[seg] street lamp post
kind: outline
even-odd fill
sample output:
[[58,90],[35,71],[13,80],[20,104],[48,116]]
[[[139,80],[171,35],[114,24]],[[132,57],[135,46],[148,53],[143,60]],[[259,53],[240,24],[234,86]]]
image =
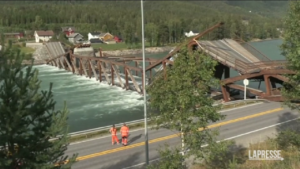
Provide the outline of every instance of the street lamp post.
[[145,145],[146,161],[146,165],[150,164],[149,163],[148,139],[148,135],[147,118],[147,107],[146,90],[146,79],[145,56],[145,46],[144,29],[144,19],[143,4],[143,0],[141,0],[141,10],[142,28],[142,47],[143,65],[143,86],[144,104],[144,116],[145,134]]

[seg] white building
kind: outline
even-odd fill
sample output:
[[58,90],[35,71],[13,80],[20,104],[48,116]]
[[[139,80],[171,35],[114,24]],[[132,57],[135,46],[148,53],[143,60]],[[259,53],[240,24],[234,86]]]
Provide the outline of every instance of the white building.
[[194,31],[189,31],[191,32],[185,32],[185,36],[188,37],[190,37],[198,35],[200,33],[198,33]]
[[95,32],[92,32],[88,33],[88,40],[90,41],[92,39],[99,39],[101,33]]
[[48,41],[53,37],[54,33],[52,30],[47,30],[49,31],[35,31],[34,34],[35,40],[37,43],[41,41],[43,42],[47,42]]

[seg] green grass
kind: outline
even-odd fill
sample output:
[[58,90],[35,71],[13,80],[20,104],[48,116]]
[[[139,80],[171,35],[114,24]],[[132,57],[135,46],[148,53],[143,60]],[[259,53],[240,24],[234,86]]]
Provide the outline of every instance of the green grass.
[[27,47],[21,47],[20,49],[22,53],[28,54],[32,54],[35,50],[33,48]]
[[[101,49],[104,51],[111,51],[118,50],[135,49],[140,49],[142,48],[142,44],[141,43],[135,44],[127,44],[124,42],[120,42],[122,43],[110,44],[92,44],[91,46],[95,49],[103,48]],[[145,47],[150,47],[150,43],[148,42],[146,42],[145,45]],[[177,46],[177,44],[170,44],[172,45],[167,45],[170,46]],[[154,45],[153,47],[155,47]]]

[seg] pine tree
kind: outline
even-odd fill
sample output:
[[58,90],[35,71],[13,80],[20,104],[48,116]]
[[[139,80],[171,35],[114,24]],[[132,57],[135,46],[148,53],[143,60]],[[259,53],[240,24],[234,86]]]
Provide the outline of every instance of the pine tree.
[[157,128],[164,126],[174,130],[180,131],[181,143],[182,141],[181,151],[184,152],[189,149],[188,153],[184,154],[187,158],[190,155],[195,155],[201,159],[205,150],[201,148],[201,145],[207,144],[213,141],[214,138],[212,133],[208,130],[199,130],[207,127],[210,122],[215,122],[222,119],[223,116],[219,113],[217,111],[219,107],[213,106],[214,101],[210,96],[210,88],[218,86],[218,82],[214,77],[214,68],[217,63],[203,53],[198,51],[189,51],[185,48],[182,48],[175,59],[174,64],[166,70],[166,77],[164,77],[164,73],[159,74],[157,78],[152,83],[148,88],[147,92],[150,97],[150,105],[155,111],[151,112],[150,116],[152,122],[154,122]]
[[[20,50],[14,50],[10,45],[5,49],[0,51],[0,135],[0,169],[9,169],[16,168],[17,163],[21,164],[21,169],[35,169],[70,168],[75,161],[77,155],[73,155],[70,159],[63,154],[67,150],[68,142],[68,124],[67,126],[68,111],[66,107],[60,111],[55,110],[55,104],[51,90],[52,84],[50,84],[49,91],[40,91],[40,81],[38,78],[38,72],[32,65],[26,66],[22,65],[24,55],[20,53]],[[58,166],[54,166],[59,162],[68,160],[69,163]],[[57,139],[50,141],[49,139],[57,137]]]

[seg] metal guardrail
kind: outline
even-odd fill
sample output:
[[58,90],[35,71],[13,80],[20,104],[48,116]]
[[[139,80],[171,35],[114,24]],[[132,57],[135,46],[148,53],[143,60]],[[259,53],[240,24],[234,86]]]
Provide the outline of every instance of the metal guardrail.
[[[85,134],[86,138],[88,134],[104,131],[107,131],[109,135],[109,128],[110,130],[111,126],[104,126],[102,127],[97,128],[86,130],[85,130],[77,132],[69,133],[68,136],[72,138],[73,137],[80,136],[84,136]],[[244,103],[254,101],[265,101],[270,102],[270,101],[263,99],[248,99],[246,100],[238,100],[225,103],[218,104],[214,104],[213,106],[222,105],[230,105],[240,103]],[[128,126],[143,123],[144,121],[144,119],[139,119],[141,120],[138,120],[127,122],[126,123]],[[115,125],[117,127],[121,127],[123,124],[124,123],[120,123]],[[53,138],[49,141],[57,139],[55,138]],[[148,118],[148,122],[150,119],[151,118]]]

